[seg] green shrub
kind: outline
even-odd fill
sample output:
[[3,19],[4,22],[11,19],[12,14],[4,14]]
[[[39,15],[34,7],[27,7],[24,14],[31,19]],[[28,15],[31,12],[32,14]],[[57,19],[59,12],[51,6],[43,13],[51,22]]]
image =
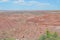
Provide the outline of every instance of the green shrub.
[[52,35],[47,29],[46,34],[40,36],[39,40],[60,40],[60,36],[58,36],[57,32],[54,32]]

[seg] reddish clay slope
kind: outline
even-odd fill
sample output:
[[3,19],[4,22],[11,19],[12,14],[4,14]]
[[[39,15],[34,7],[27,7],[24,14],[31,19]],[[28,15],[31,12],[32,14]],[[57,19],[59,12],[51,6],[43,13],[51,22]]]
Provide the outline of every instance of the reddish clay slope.
[[9,37],[13,37],[23,39],[23,38],[29,40],[36,40],[40,35],[45,33],[47,27],[51,32],[57,31],[56,32],[60,33],[60,14],[46,14],[38,16],[39,15],[32,15],[34,14],[31,15],[27,14],[29,15],[25,14],[18,14],[4,15],[4,14],[0,16],[0,36],[1,38],[3,34],[1,33],[3,32],[7,33],[8,38]]

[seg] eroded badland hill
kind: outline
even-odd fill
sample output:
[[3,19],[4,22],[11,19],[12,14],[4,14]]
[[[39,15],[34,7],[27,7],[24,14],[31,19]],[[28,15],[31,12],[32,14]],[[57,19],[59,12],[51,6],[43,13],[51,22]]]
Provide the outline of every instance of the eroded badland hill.
[[6,12],[0,12],[0,38],[1,38],[5,35],[2,34],[3,32],[7,34],[4,36],[8,37],[12,37],[17,38],[24,40],[24,39],[27,40],[37,40],[41,34],[45,34],[46,29],[48,28],[52,33],[56,31],[56,33],[57,31],[59,35],[60,33],[60,11],[22,11],[24,12],[19,11],[11,12],[13,11],[9,12],[10,11]]

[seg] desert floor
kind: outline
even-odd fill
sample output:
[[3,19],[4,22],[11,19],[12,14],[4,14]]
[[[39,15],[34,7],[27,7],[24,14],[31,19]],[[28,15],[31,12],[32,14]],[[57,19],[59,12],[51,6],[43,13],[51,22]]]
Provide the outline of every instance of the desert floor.
[[[41,34],[45,34],[46,29],[48,28],[51,33],[55,32],[56,31],[59,35],[60,33],[60,11],[30,11],[32,12],[28,11],[30,12],[25,11],[21,12],[17,11],[18,12],[11,12],[7,11],[9,12],[0,12],[0,38],[7,37],[11,37],[22,40],[37,40]],[[4,34],[5,32],[5,36]]]

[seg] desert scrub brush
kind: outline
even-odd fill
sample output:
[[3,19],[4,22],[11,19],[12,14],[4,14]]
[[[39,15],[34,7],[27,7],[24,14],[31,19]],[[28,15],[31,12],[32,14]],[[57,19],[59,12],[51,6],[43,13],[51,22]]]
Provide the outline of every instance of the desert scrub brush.
[[38,40],[60,40],[60,36],[58,36],[57,32],[55,32],[52,34],[51,35],[50,30],[49,32],[47,28],[46,33],[46,34],[41,35]]

